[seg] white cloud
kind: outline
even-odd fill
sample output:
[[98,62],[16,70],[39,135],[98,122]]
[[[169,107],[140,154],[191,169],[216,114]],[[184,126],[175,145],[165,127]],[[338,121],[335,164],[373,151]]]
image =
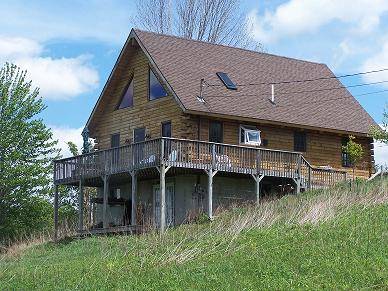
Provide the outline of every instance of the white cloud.
[[56,99],[66,100],[94,89],[98,84],[99,79],[98,72],[88,64],[89,56],[82,55],[74,58],[54,58],[41,56],[43,48],[39,43],[31,39],[16,37],[0,37],[0,64],[6,62],[12,62],[28,72],[28,79],[32,79],[34,86],[40,87],[40,93],[44,98],[58,100]]
[[40,54],[43,50],[41,45],[34,41],[29,39],[18,37],[8,37],[2,36],[4,37],[0,37],[0,55],[4,58],[8,58],[13,59],[22,56],[31,56]]
[[84,127],[78,128],[62,127],[54,126],[50,126],[52,130],[53,134],[53,140],[58,140],[58,144],[57,146],[60,150],[61,148],[61,153],[64,158],[72,156],[68,148],[67,142],[74,142],[77,146],[79,150],[81,149],[83,144],[83,140],[81,135],[83,128]]
[[[381,51],[367,59],[362,66],[362,71],[366,71],[377,70],[385,68],[388,68],[388,41],[386,41],[383,45]],[[366,82],[375,82],[384,81],[388,80],[388,71],[385,71],[381,72],[369,74],[364,75],[363,77]],[[384,86],[388,88],[388,83],[383,83],[382,86]]]
[[388,145],[380,142],[375,142],[374,145],[374,150],[375,162],[377,165],[381,165],[388,166]]
[[321,27],[334,21],[339,21],[346,24],[351,24],[355,32],[359,33],[368,33],[375,29],[379,25],[381,15],[388,11],[388,1],[384,0],[311,0],[307,1],[303,0],[291,0],[280,5],[272,12],[267,10],[263,15],[259,15],[257,10],[252,11],[249,15],[253,23],[253,34],[259,41],[266,42],[271,42],[283,37],[294,36],[299,34],[316,32]]
[[121,45],[128,33],[130,28],[129,21],[131,14],[134,9],[133,0],[128,1],[124,0],[94,0],[82,1],[78,0],[58,1],[36,1],[14,0],[2,0],[0,3],[0,10],[2,13],[0,19],[1,32],[13,35],[44,41],[56,39],[70,39],[74,40],[85,39],[101,41],[111,44]]

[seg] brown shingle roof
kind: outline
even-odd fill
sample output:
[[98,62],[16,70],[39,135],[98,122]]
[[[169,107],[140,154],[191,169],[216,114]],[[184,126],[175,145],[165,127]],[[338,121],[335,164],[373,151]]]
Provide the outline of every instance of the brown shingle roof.
[[[335,88],[343,86],[337,78],[308,82],[280,84],[275,85],[275,106],[270,102],[271,92],[271,83],[288,80],[303,80],[335,76],[325,64],[309,62],[241,49],[137,30],[133,30],[146,50],[187,111],[205,112],[210,114],[225,115],[268,121],[360,133],[368,133],[370,128],[375,122],[350,93],[344,88],[333,90],[321,90],[327,88]],[[215,72],[226,72],[239,89],[236,91],[226,89]],[[207,83],[217,86],[205,87],[203,94],[206,104],[198,101],[200,81],[203,77]],[[251,83],[259,83],[263,85],[245,85]]]

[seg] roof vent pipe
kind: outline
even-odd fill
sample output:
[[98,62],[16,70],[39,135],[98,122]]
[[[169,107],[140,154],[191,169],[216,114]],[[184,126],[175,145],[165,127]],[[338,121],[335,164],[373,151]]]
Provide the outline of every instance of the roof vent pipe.
[[202,78],[200,81],[200,89],[198,97],[197,95],[197,100],[201,102],[201,103],[205,103],[205,101],[203,97],[203,92],[205,84],[205,80]]
[[271,84],[271,101],[274,105],[275,103],[275,91],[274,84]]

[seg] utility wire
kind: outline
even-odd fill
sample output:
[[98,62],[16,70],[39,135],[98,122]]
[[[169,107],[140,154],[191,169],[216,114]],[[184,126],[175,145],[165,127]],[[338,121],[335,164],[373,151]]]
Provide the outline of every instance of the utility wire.
[[[388,79],[383,81],[374,82],[368,83],[364,83],[347,86],[343,86],[328,88],[317,89],[301,91],[287,92],[282,91],[274,93],[276,94],[274,95],[289,95],[294,94],[311,93],[316,92],[327,91],[343,89],[360,87],[374,85],[386,83],[388,83]],[[245,97],[260,96],[268,96],[271,94],[269,93],[261,93],[259,94],[243,94],[238,96],[242,96]],[[232,95],[210,95],[206,96],[206,95],[203,97],[209,97],[211,98],[216,97],[214,98],[221,97],[219,98],[228,97],[232,97],[236,98],[236,96]],[[380,91],[376,91],[378,92],[373,92],[365,94],[367,95],[375,93],[379,93]],[[361,96],[364,94],[359,94],[361,95],[352,95],[355,96]],[[385,92],[386,90],[381,91]]]
[[[323,102],[338,100],[350,98],[349,96],[342,96],[344,97],[328,98],[317,100],[309,100],[308,102],[304,102],[309,104],[316,103],[325,103]],[[277,105],[276,103],[274,104],[270,104],[269,106],[256,108],[254,109],[261,110],[274,108],[285,107],[289,107],[293,104],[285,104]],[[351,96],[363,96],[368,95],[381,93],[386,92],[388,92],[388,88],[384,90],[377,91],[364,93],[363,94],[353,95]],[[236,97],[234,96],[215,96],[218,97]],[[241,95],[242,97],[246,96],[250,96],[248,95]],[[252,96],[258,96],[256,95],[249,95]],[[209,97],[213,97],[211,96],[206,96]],[[269,98],[268,101],[270,102]]]
[[[355,76],[363,75],[382,72],[384,71],[388,71],[388,68],[384,68],[382,69],[374,70],[349,74],[342,75],[338,76],[333,75],[333,76],[314,78],[310,79],[294,80],[287,80],[272,82],[249,83],[245,84],[236,84],[236,86],[248,86],[269,85],[285,84],[294,83],[300,83],[316,81],[320,80],[324,80],[337,79]],[[224,86],[225,85],[219,84],[210,84],[206,82],[207,86],[212,87]]]

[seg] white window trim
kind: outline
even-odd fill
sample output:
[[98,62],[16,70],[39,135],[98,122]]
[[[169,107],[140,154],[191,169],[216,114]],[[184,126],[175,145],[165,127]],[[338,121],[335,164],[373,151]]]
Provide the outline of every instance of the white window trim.
[[[239,143],[242,144],[258,146],[262,145],[261,144],[261,131],[256,128],[256,127],[244,125],[240,125],[239,130]],[[254,132],[259,134],[259,140],[258,142],[254,141],[250,141],[249,142],[247,133],[249,132]],[[241,132],[243,129],[245,133],[244,136],[244,142],[241,142]]]

